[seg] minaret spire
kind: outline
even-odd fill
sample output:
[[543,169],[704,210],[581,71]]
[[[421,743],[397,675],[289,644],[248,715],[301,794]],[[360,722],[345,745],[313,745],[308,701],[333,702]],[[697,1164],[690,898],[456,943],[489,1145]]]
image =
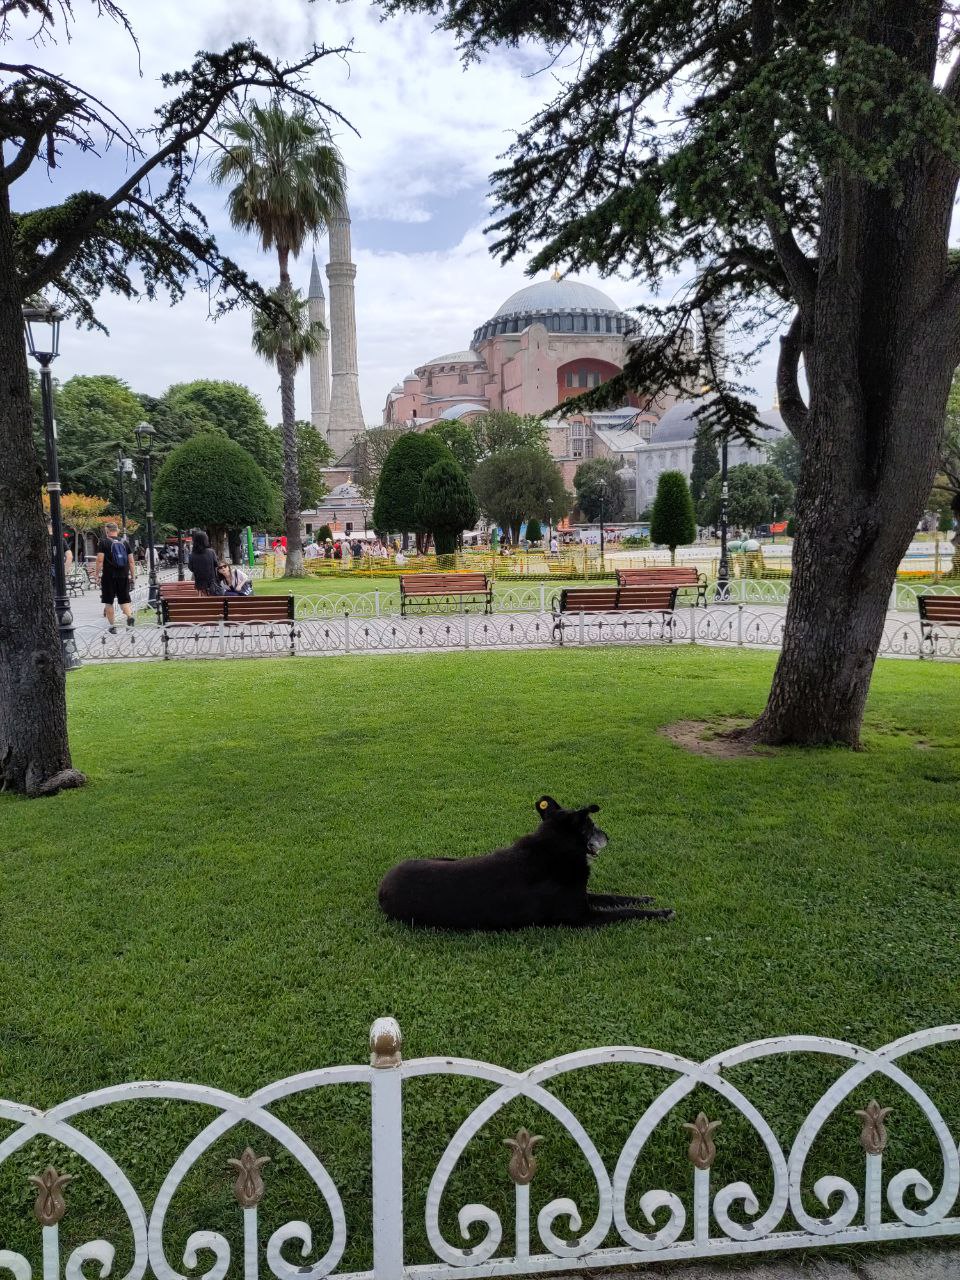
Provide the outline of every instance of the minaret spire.
[[349,212],[345,200],[329,220],[330,260],[326,268],[330,291],[332,378],[329,424],[327,437],[336,459],[342,457],[351,447],[357,435],[363,431],[364,425],[359,393],[354,288],[356,268],[351,259],[351,241]]
[[313,256],[308,297],[308,314],[311,325],[323,327],[318,331],[319,345],[318,350],[310,355],[310,368],[311,416],[312,425],[326,438],[329,432],[331,387],[330,376],[330,336],[326,324],[326,306],[320,271],[315,252]]

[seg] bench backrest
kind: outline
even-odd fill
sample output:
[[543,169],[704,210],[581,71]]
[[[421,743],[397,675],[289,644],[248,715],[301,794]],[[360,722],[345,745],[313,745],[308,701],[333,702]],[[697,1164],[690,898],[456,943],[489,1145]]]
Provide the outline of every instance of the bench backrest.
[[205,596],[195,592],[192,598],[165,598],[161,600],[163,624],[198,624],[219,621],[225,617],[225,597]]
[[951,625],[960,625],[960,596],[928,595],[922,595],[917,597],[921,617],[928,621]]
[[194,583],[185,581],[159,583],[159,599],[193,599],[199,594]]
[[401,592],[406,595],[465,594],[484,592],[488,590],[488,580],[484,573],[457,572],[446,573],[406,575],[400,575]]
[[694,567],[685,567],[672,566],[660,568],[617,569],[618,583],[622,586],[650,585],[661,584],[683,586],[700,584],[698,570]]
[[253,622],[285,621],[294,619],[294,597],[290,595],[282,596],[242,597],[225,597],[226,619],[231,622],[245,621]]
[[674,609],[677,590],[675,586],[658,585],[633,587],[588,587],[563,589],[560,598],[560,612],[651,611],[670,610]]

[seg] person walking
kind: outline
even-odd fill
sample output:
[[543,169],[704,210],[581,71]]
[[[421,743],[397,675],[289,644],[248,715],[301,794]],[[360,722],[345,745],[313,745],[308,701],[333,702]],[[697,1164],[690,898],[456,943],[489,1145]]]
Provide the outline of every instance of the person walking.
[[110,632],[116,634],[115,603],[119,604],[129,627],[134,626],[135,621],[131,600],[131,590],[135,580],[136,569],[133,555],[127,539],[120,537],[119,526],[113,521],[105,523],[103,536],[98,544],[94,575],[94,582],[100,585],[103,610]]

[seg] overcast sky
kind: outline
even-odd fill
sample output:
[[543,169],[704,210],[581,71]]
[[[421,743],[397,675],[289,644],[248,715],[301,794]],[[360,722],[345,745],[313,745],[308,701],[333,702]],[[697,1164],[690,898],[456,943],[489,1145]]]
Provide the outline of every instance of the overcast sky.
[[[354,252],[361,398],[368,425],[379,423],[386,394],[411,368],[438,354],[467,347],[472,333],[515,289],[528,282],[522,261],[502,268],[489,254],[482,230],[489,217],[488,176],[517,130],[552,92],[554,82],[532,51],[495,54],[464,70],[449,36],[435,32],[427,16],[382,21],[367,1],[242,0],[128,0],[125,7],[140,39],[141,75],[128,36],[80,0],[73,40],[38,51],[25,43],[17,52],[25,59],[40,61],[91,89],[130,124],[145,127],[162,95],[159,74],[188,64],[197,49],[217,49],[236,39],[251,37],[272,53],[296,59],[313,40],[331,45],[355,42],[349,60],[324,59],[313,73],[311,86],[354,124],[359,136],[341,127],[334,131],[348,168]],[[172,310],[163,301],[134,303],[105,295],[98,309],[111,334],[64,329],[56,374],[108,373],[125,378],[135,390],[159,394],[171,383],[205,377],[240,380],[261,395],[272,421],[280,418],[276,372],[251,356],[248,313],[210,322],[205,297],[194,293]],[[52,178],[39,166],[13,189],[18,209],[48,204],[70,189],[110,190],[123,171],[124,157],[116,150],[103,160],[74,156]],[[223,213],[223,194],[201,173],[194,192],[223,248],[267,285],[276,281],[276,259],[260,254],[254,240],[233,233]],[[625,308],[648,296],[636,283],[581,274]],[[750,376],[764,408],[773,400],[772,354]],[[310,416],[307,374],[298,379],[298,416]],[[307,288],[309,254],[294,268],[298,283]],[[326,238],[317,246],[321,264],[326,261]]]

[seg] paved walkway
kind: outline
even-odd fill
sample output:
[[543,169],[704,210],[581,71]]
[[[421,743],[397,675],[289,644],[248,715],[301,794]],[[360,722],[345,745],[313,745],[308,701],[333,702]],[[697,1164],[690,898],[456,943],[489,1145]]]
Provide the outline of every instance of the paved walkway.
[[[660,1265],[593,1274],[599,1280],[657,1280],[960,1280],[960,1247],[952,1244],[932,1244],[922,1249],[906,1249],[891,1245],[886,1252],[879,1251],[866,1257],[853,1255],[847,1260],[825,1258],[812,1251],[775,1261],[768,1259],[752,1262],[726,1262]],[[587,1280],[578,1275],[575,1280]]]

